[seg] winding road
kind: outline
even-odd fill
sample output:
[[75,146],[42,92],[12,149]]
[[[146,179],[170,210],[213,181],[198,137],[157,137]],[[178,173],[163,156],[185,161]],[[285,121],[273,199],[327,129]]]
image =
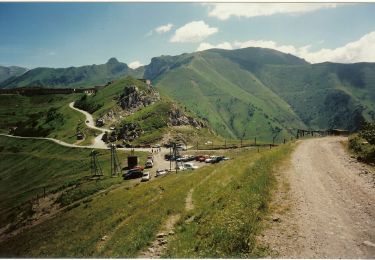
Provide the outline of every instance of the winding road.
[[375,170],[357,161],[346,153],[341,142],[348,139],[344,137],[326,137],[300,141],[292,155],[289,167],[278,176],[287,183],[289,188],[282,194],[275,194],[276,208],[284,207],[291,209],[280,213],[271,220],[271,228],[265,232],[264,236],[270,247],[278,253],[276,257],[287,258],[375,258]]
[[[54,138],[42,137],[27,137],[17,136],[5,134],[0,134],[1,136],[5,136],[13,138],[24,139],[25,139],[48,140],[60,145],[67,147],[79,148],[100,149],[108,149],[108,147],[106,143],[102,141],[102,138],[105,132],[109,132],[112,131],[106,128],[100,128],[95,126],[95,123],[93,118],[92,115],[85,111],[74,107],[74,102],[69,103],[70,108],[79,112],[85,115],[86,119],[85,118],[85,123],[88,127],[102,132],[94,139],[94,143],[90,145],[82,146],[84,145],[71,144]],[[127,151],[129,151],[133,149],[136,151],[140,151],[149,152],[151,148],[118,148],[116,149]]]

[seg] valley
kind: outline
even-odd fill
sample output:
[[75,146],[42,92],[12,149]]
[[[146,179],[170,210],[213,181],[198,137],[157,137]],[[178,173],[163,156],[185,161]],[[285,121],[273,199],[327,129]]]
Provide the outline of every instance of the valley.
[[[104,64],[57,69],[45,68],[7,70],[7,78],[0,82],[1,90],[29,87],[29,92],[0,94],[0,257],[44,257],[211,258],[318,257],[323,258],[349,257],[361,258],[374,256],[373,195],[374,168],[355,161],[364,158],[371,163],[374,145],[362,136],[371,136],[375,112],[375,67],[373,63],[346,64],[323,63],[311,64],[300,58],[274,50],[259,48],[246,48],[234,50],[213,49],[174,56],[154,57],[150,64],[133,69],[113,58]],[[366,135],[359,133],[354,145],[362,154],[349,156],[344,149],[348,137],[326,136],[352,133],[362,128],[365,122],[370,122]],[[66,90],[65,94],[40,93],[32,87]],[[91,90],[77,93],[74,88]]]

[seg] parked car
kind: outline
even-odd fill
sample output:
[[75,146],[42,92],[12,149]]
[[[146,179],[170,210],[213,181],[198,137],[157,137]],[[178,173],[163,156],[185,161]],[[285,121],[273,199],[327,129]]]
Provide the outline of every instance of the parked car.
[[183,166],[186,170],[193,170],[198,169],[198,166],[194,165],[194,163],[184,163]]
[[151,160],[153,163],[153,155],[148,155],[147,160]]
[[125,145],[121,144],[116,144],[116,147],[119,148],[125,148]]
[[115,131],[115,127],[113,126],[112,125],[109,129],[113,131],[114,129]]
[[141,179],[141,182],[145,182],[150,180],[150,173],[148,172],[144,172]]
[[198,161],[201,162],[206,162],[204,161],[210,157],[207,155],[203,155],[199,157],[198,156]]
[[177,165],[177,167],[176,167],[178,171],[183,171],[187,169],[181,165]]
[[155,177],[161,176],[167,174],[167,171],[164,169],[158,169],[156,172]]
[[217,163],[223,160],[224,156],[218,156],[214,158],[211,158],[213,159],[209,162],[211,163],[214,164],[212,163]]
[[127,171],[123,174],[124,181],[125,180],[139,178],[141,178],[143,175],[143,171],[139,169],[132,169]]
[[211,163],[213,159],[214,161],[216,158],[216,156],[211,156],[204,161],[207,163]]
[[144,167],[139,165],[135,166],[130,170],[136,170],[137,169],[143,171],[144,169]]
[[153,166],[153,161],[150,159],[149,159],[146,161],[145,168],[152,168]]

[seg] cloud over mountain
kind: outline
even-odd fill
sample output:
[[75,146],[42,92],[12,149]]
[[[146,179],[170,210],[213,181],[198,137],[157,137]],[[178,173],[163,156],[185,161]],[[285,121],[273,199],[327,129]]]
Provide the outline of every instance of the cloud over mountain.
[[197,42],[201,41],[210,36],[218,32],[218,28],[212,27],[211,27],[203,21],[199,21],[195,21],[188,23],[181,27],[176,30],[174,34],[170,40],[170,42],[174,43],[181,42],[181,43],[188,42]]
[[337,4],[331,3],[218,3],[214,4],[206,4],[212,7],[209,12],[209,16],[217,18],[221,20],[226,20],[232,16],[239,17],[247,17],[245,18],[260,16],[268,16],[278,14],[294,14],[312,12],[320,9],[333,8],[337,7]]

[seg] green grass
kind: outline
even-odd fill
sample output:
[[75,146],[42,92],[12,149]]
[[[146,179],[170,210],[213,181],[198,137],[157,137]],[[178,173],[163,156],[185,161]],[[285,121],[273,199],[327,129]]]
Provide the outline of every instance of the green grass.
[[[206,248],[200,246],[204,255],[245,256],[239,248],[236,254],[228,249],[236,241],[242,245],[247,240],[248,228],[258,230],[259,218],[254,218],[262,215],[265,210],[269,191],[272,187],[273,179],[271,171],[275,162],[279,161],[289,150],[285,147],[270,151],[266,149],[259,154],[254,150],[237,151],[231,154],[235,159],[216,165],[211,165],[192,172],[187,172],[179,174],[171,174],[148,183],[142,183],[133,187],[123,186],[101,195],[97,196],[78,204],[73,204],[69,210],[0,244],[0,255],[10,257],[135,257],[151,243],[166,220],[170,215],[181,214],[184,220],[188,216],[185,211],[185,201],[188,191],[195,186],[194,201],[196,208],[192,213],[197,217],[194,223],[194,227],[207,233],[203,236],[188,237],[184,229],[197,236],[188,226],[184,227],[183,221],[179,225],[175,239],[168,251],[168,256],[186,256],[193,257],[198,255],[194,249],[198,243],[208,243]],[[239,229],[231,230],[222,231],[229,226],[228,222],[230,218],[238,224]],[[104,235],[108,236],[107,241],[101,249],[97,247]],[[211,254],[207,247],[217,250],[222,250],[220,254]],[[183,243],[184,247],[174,250],[178,243]],[[211,244],[211,237],[215,236],[215,243]],[[222,236],[216,237],[219,231],[224,232]],[[246,221],[246,226],[242,227],[242,221]],[[225,245],[227,240],[229,244]]]
[[[213,53],[203,53],[199,55],[197,53],[188,65],[181,66],[168,71],[157,79],[156,86],[162,93],[171,97],[195,113],[202,118],[206,118],[214,130],[223,137],[233,139],[243,137],[249,139],[256,137],[260,140],[262,139],[266,140],[276,135],[281,138],[288,138],[292,133],[290,128],[302,128],[305,126],[288,104],[265,86],[251,73],[243,69],[233,62]],[[174,84],[178,81],[178,85]]]
[[146,88],[146,84],[133,78],[128,76],[129,77],[122,78],[115,81],[111,84],[103,89],[99,91],[94,95],[87,96],[85,95],[81,95],[81,102],[78,100],[75,105],[75,106],[79,108],[87,111],[93,114],[94,118],[100,118],[110,110],[117,106],[118,106],[117,101],[118,97],[123,93],[125,88],[131,85],[136,85],[140,90],[144,90]]
[[[80,96],[72,93],[71,95],[40,95],[34,96],[12,95],[0,95],[0,131],[3,133],[8,133],[10,127],[18,126],[15,135],[28,136],[39,136],[56,138],[69,143],[74,143],[77,141],[76,136],[77,131],[83,132],[87,138],[83,144],[90,144],[95,135],[98,131],[90,129],[85,125],[85,116],[82,114],[69,108],[68,104]],[[54,111],[49,121],[47,116],[49,111]]]
[[355,155],[358,160],[366,163],[375,165],[375,145],[368,142],[357,134],[352,134],[354,135],[349,136],[348,144],[347,145],[350,152]]
[[135,77],[142,77],[143,72],[141,68],[134,70],[130,68],[125,64],[120,62],[113,58],[111,58],[107,63],[98,65],[90,65],[78,67],[60,68],[43,68],[41,67],[30,70],[16,78],[10,78],[1,83],[1,86],[10,88],[14,87],[35,86],[42,86],[50,88],[64,88],[68,87],[73,88],[85,88],[92,87],[96,85],[102,85],[110,81],[121,77],[125,75],[132,75]]
[[[250,156],[252,152],[248,152],[237,158],[234,162],[226,164],[221,167],[205,181],[195,187],[193,197],[195,207],[193,211],[187,212],[179,223],[176,234],[164,257],[179,258],[245,258],[264,257],[255,242],[255,237],[262,229],[261,221],[267,212],[271,192],[275,184],[275,179],[272,172],[276,170],[278,165],[291,151],[291,145],[285,145],[270,151]],[[194,218],[192,222],[185,221]]]
[[[102,164],[103,170],[106,177],[99,181],[91,181],[86,178],[91,175],[90,170],[90,149],[67,148],[46,140],[17,139],[0,136],[0,155],[1,159],[0,170],[0,191],[1,195],[0,206],[0,225],[4,226],[9,223],[14,222],[18,215],[29,210],[29,201],[38,195],[42,195],[45,187],[47,193],[52,193],[74,185],[79,185],[78,188],[65,192],[61,198],[61,202],[65,205],[113,185],[120,182],[119,178],[109,178],[109,163],[110,153],[106,150],[99,150],[102,155],[98,157]],[[126,153],[119,152],[121,163],[125,166]],[[143,163],[146,156],[142,153],[136,153],[140,155]]]

